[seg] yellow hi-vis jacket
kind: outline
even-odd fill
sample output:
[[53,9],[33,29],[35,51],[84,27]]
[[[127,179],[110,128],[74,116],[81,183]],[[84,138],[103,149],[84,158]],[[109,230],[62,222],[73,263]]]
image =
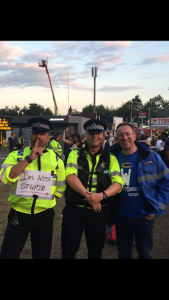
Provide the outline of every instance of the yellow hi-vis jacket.
[[[107,173],[105,174],[109,174],[110,181],[111,183],[109,184],[113,184],[115,182],[119,183],[122,187],[123,189],[123,180],[121,176],[119,163],[118,162],[116,157],[110,153],[110,161],[109,168],[108,170],[104,170],[102,171]],[[68,157],[66,168],[66,177],[72,174],[78,176],[78,169],[82,167],[78,165],[78,159],[80,152],[80,148],[78,152],[77,149],[74,150],[72,150]],[[86,158],[88,162],[89,168],[89,172],[91,172],[93,167],[93,163],[90,154],[87,149],[83,149],[86,156]],[[92,185],[91,192],[97,192],[97,174],[93,174],[92,179]],[[100,157],[102,154],[102,150],[100,150],[98,154],[96,156],[96,160],[93,172],[96,172],[96,168],[99,162]],[[90,183],[90,179],[91,175],[90,173],[88,176],[88,183]],[[86,190],[89,190],[88,186]],[[120,193],[121,191],[117,192]]]
[[[52,177],[52,184],[50,197],[40,196],[36,199],[35,207],[34,209],[34,213],[38,213],[50,208],[54,207],[56,204],[56,197],[60,198],[64,195],[66,187],[65,174],[65,169],[63,161],[59,158],[53,150],[46,149],[41,157],[39,156],[40,163],[41,167],[40,166],[40,171],[51,172]],[[31,214],[31,209],[34,198],[30,198],[25,195],[22,197],[16,195],[17,183],[19,176],[14,179],[8,178],[12,167],[22,161],[25,157],[31,153],[30,147],[26,147],[25,149],[11,152],[8,156],[4,162],[1,167],[0,176],[0,180],[5,184],[12,182],[12,186],[10,194],[8,200],[12,205],[13,209],[22,213]],[[31,162],[24,170],[34,170],[38,171],[38,158]]]
[[62,156],[62,148],[59,142],[53,139],[53,140],[49,142],[49,149],[53,149],[56,153],[57,152],[58,155]]

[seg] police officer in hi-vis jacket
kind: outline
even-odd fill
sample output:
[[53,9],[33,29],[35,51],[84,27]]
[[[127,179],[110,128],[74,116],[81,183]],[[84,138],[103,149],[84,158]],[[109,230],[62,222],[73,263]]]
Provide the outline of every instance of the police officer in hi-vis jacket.
[[[62,259],[75,258],[76,251],[78,251],[82,235],[84,230],[87,243],[88,253],[88,258],[94,258],[101,259],[102,251],[105,243],[106,229],[106,225],[108,214],[108,206],[111,201],[111,197],[120,192],[123,187],[123,183],[118,162],[115,156],[102,149],[101,145],[104,140],[105,131],[107,127],[105,123],[97,119],[91,119],[84,124],[84,128],[87,133],[87,145],[83,148],[74,150],[69,154],[66,167],[66,176],[67,186],[65,194],[66,204],[65,208],[63,210],[63,218],[61,239],[62,253]],[[90,204],[95,200],[96,204]]]
[[53,150],[45,148],[50,138],[49,132],[53,128],[53,124],[49,121],[43,118],[32,118],[28,120],[28,125],[30,128],[30,135],[31,147],[27,147],[23,149],[11,152],[8,156],[1,167],[0,176],[0,180],[5,184],[12,183],[11,191],[8,200],[12,204],[12,208],[9,213],[8,218],[8,222],[1,250],[0,258],[18,258],[26,242],[29,232],[32,246],[32,258],[50,258],[52,244],[53,224],[54,211],[53,208],[56,204],[56,198],[61,198],[64,194],[66,186],[65,175],[65,170],[63,162]]

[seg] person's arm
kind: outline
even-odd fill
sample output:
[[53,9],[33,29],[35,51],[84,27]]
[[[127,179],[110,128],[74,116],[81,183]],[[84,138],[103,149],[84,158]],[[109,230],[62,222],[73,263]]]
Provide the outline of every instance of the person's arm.
[[156,158],[155,164],[157,172],[157,182],[156,195],[156,199],[158,202],[157,210],[157,214],[154,214],[154,211],[153,214],[145,216],[148,218],[148,216],[153,218],[156,215],[159,217],[159,215],[164,215],[164,211],[168,204],[169,200],[169,170],[159,155],[154,152],[153,153]]
[[84,187],[80,180],[75,174],[70,174],[72,175],[68,175],[66,178],[67,183],[69,184],[72,189],[86,198],[87,189]]
[[[28,165],[29,164],[27,160],[25,158],[23,161],[17,164],[12,167],[10,173],[9,172],[9,177],[10,179],[14,179],[17,178]],[[35,144],[35,146],[32,150],[29,156],[32,161],[38,157],[39,155],[42,156],[43,154],[43,149],[37,146],[38,144],[38,138]]]
[[73,141],[69,141],[65,139],[65,132],[69,130],[67,129],[66,129],[63,131],[63,135],[62,140],[66,143],[72,145],[73,143]]
[[57,176],[57,182],[55,194],[56,197],[59,198],[63,197],[65,193],[66,187],[65,173],[65,169],[63,161],[60,159],[59,158],[58,163],[59,168],[57,170],[56,168]]
[[[121,191],[123,187],[123,181],[120,172],[120,167],[116,157],[112,155],[110,156],[109,175],[111,179],[111,183],[109,187],[105,190],[102,190],[108,195],[106,196],[111,197],[115,195]],[[103,192],[99,193],[96,193],[88,192],[86,197],[87,201],[91,204],[97,203],[103,200]]]
[[[103,194],[103,192],[98,193],[94,193],[87,191],[87,196],[86,198],[88,202],[92,205],[93,204],[95,204],[99,202],[104,199]],[[121,184],[120,184],[116,182],[115,182],[109,186],[106,190],[103,191],[107,194],[108,198],[113,196],[117,194],[118,192],[122,190],[122,188]]]
[[[87,199],[87,195],[88,191],[83,185],[77,176],[73,174],[69,175],[66,178],[67,183],[69,184],[72,189],[83,196],[84,196],[85,199]],[[101,204],[96,202],[97,203],[91,202],[93,203],[89,203],[92,205],[93,209],[94,212],[99,213],[100,213],[102,206],[101,208]]]

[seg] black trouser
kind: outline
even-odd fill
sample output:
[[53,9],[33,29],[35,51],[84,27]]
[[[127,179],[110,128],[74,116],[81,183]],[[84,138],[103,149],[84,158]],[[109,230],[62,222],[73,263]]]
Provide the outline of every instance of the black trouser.
[[88,252],[88,259],[101,259],[102,252],[105,242],[106,232],[107,210],[104,206],[100,213],[95,213],[92,209],[77,207],[73,205],[70,205],[65,207],[63,210],[63,217],[61,238],[62,254],[62,259],[74,259],[76,252],[78,252],[81,239],[83,232],[83,228],[84,230],[87,244]]
[[[28,236],[30,231],[31,242],[32,246],[32,257],[35,259],[39,258],[40,259],[49,259],[51,251],[52,244],[53,224],[53,218],[55,214],[53,208],[44,211],[33,215],[17,212],[13,208],[9,212],[8,218],[8,222],[7,227],[2,245],[0,258],[8,258],[15,259],[19,258],[21,252],[24,246]],[[10,224],[15,214],[17,213],[18,221],[18,225],[14,226]]]

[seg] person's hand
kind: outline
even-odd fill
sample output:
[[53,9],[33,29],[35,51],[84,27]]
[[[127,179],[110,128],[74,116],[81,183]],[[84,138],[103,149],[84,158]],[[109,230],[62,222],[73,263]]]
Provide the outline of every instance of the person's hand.
[[89,203],[91,205],[98,204],[98,201],[99,203],[102,199],[103,201],[103,193],[95,193],[87,191],[86,192],[86,199]]
[[92,207],[93,207],[93,211],[97,213],[101,213],[100,212],[102,208],[101,204],[99,203],[95,204],[93,204]]
[[147,215],[143,218],[149,219],[147,220],[152,220],[156,215],[157,214],[153,214],[151,215]]
[[39,147],[38,146],[38,142],[39,140],[38,137],[34,147],[31,152],[29,156],[32,161],[36,159],[39,155],[42,156],[43,154],[43,148]]

